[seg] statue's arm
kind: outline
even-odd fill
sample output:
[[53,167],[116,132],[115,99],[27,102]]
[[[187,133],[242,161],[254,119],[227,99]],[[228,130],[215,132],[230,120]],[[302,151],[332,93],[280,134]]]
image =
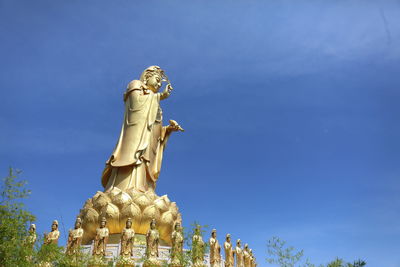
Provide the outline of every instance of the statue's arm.
[[160,100],[163,100],[169,97],[171,93],[171,92],[173,89],[171,85],[170,84],[166,84],[168,85],[166,86],[164,91],[160,93],[157,94],[160,94]]

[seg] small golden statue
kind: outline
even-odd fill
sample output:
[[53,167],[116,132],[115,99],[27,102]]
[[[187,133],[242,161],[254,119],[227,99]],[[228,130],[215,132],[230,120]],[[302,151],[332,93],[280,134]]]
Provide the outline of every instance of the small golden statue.
[[158,250],[159,242],[159,233],[157,229],[156,228],[156,221],[157,220],[153,219],[150,223],[150,228],[147,233],[146,236],[146,249],[145,258],[146,256],[143,266],[146,267],[154,267],[161,266],[161,262],[158,260],[159,254]]
[[243,267],[244,265],[244,260],[243,249],[241,247],[241,241],[239,238],[236,243],[235,251],[236,257],[236,266],[239,267]]
[[200,225],[197,225],[193,236],[192,239],[192,262],[194,267],[205,267],[204,260],[205,244],[202,237],[201,232]]
[[58,244],[58,238],[59,240],[60,233],[58,229],[58,221],[56,220],[54,220],[51,227],[51,232],[47,234],[45,234],[44,239],[44,243],[45,245],[52,244]]
[[210,266],[213,267],[215,266],[216,267],[221,265],[221,256],[220,251],[221,253],[221,248],[217,239],[217,236],[216,229],[213,229],[211,233],[211,236],[209,240],[210,250]]
[[255,258],[253,254],[252,249],[249,250],[250,258],[250,266],[253,267],[255,266]]
[[82,226],[82,220],[78,217],[77,216],[75,223],[74,229],[70,229],[67,242],[66,254],[69,255],[73,255],[79,252],[79,250],[81,243],[84,231],[81,226]]
[[175,223],[174,231],[172,233],[171,238],[172,242],[171,253],[171,263],[168,265],[171,267],[183,267],[183,261],[182,263],[183,255],[183,246],[184,238],[182,232],[182,228],[180,222]]
[[106,226],[107,221],[105,217],[102,217],[100,224],[100,227],[96,229],[96,236],[94,242],[93,252],[93,256],[100,256],[104,257],[106,253],[106,247],[108,240],[109,234],[109,230]]
[[133,256],[133,248],[134,242],[135,232],[132,228],[132,219],[128,218],[126,222],[126,226],[123,231],[121,235],[121,249],[120,254],[122,257],[129,258]]
[[234,253],[232,246],[230,233],[226,235],[226,240],[224,244],[225,256],[225,267],[233,267],[234,265],[234,259],[235,251]]
[[36,226],[35,224],[31,224],[28,233],[28,237],[27,235],[26,240],[25,242],[26,246],[32,249],[33,249],[35,243],[37,238],[36,231]]
[[251,256],[249,250],[248,244],[245,244],[243,253],[244,257],[244,267],[251,267]]

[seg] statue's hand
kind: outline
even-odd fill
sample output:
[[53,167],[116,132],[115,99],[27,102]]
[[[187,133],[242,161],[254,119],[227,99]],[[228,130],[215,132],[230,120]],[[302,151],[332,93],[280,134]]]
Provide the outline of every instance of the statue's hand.
[[184,132],[184,130],[176,121],[172,120],[169,121],[170,125],[168,125],[168,129],[171,131],[179,131]]

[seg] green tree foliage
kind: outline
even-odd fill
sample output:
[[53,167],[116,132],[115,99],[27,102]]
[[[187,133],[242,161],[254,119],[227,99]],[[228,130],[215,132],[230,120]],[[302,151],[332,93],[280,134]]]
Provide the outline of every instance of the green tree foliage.
[[352,263],[346,263],[343,259],[337,258],[333,261],[325,265],[314,265],[307,259],[303,261],[304,251],[302,250],[297,251],[294,247],[287,245],[285,241],[277,237],[274,237],[268,241],[267,248],[267,262],[282,267],[330,267],[361,267],[366,266],[366,262],[362,260],[358,260]]
[[3,178],[3,182],[0,193],[1,194],[0,211],[0,266],[30,266],[29,260],[32,256],[33,252],[31,248],[25,245],[25,241],[28,234],[27,227],[29,223],[35,221],[35,217],[30,212],[26,210],[22,201],[30,195],[30,190],[25,189],[26,181],[18,181],[18,176],[21,172],[10,168],[7,177]]

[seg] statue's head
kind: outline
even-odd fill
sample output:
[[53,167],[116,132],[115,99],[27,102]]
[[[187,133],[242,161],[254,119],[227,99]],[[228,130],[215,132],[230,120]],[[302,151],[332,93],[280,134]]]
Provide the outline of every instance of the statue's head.
[[252,249],[249,249],[249,252],[251,256],[252,254]]
[[148,88],[149,89],[155,93],[160,89],[163,79],[165,75],[163,70],[158,66],[151,66],[144,70],[144,71],[141,76],[140,79]]
[[150,223],[150,227],[153,231],[156,227],[156,220],[154,219],[152,219]]
[[36,225],[35,224],[31,224],[29,230],[31,232],[35,232],[36,230]]
[[75,223],[75,229],[77,229],[81,227],[82,223],[82,221],[80,217],[77,217]]
[[231,241],[231,236],[232,235],[228,234],[226,236],[226,241],[230,243]]
[[175,231],[181,231],[181,223],[180,222],[176,222],[174,227]]
[[132,224],[132,219],[130,218],[128,218],[126,222],[126,228],[129,229],[131,228]]
[[104,228],[105,227],[107,222],[105,217],[102,217],[100,223],[100,228]]
[[241,247],[241,240],[239,238],[236,243],[238,247]]
[[52,231],[54,231],[58,229],[58,221],[56,220],[54,220],[51,227]]
[[248,244],[246,243],[244,247],[245,250],[248,250]]
[[216,229],[213,229],[211,233],[211,236],[214,238],[216,238],[217,234],[216,233]]

